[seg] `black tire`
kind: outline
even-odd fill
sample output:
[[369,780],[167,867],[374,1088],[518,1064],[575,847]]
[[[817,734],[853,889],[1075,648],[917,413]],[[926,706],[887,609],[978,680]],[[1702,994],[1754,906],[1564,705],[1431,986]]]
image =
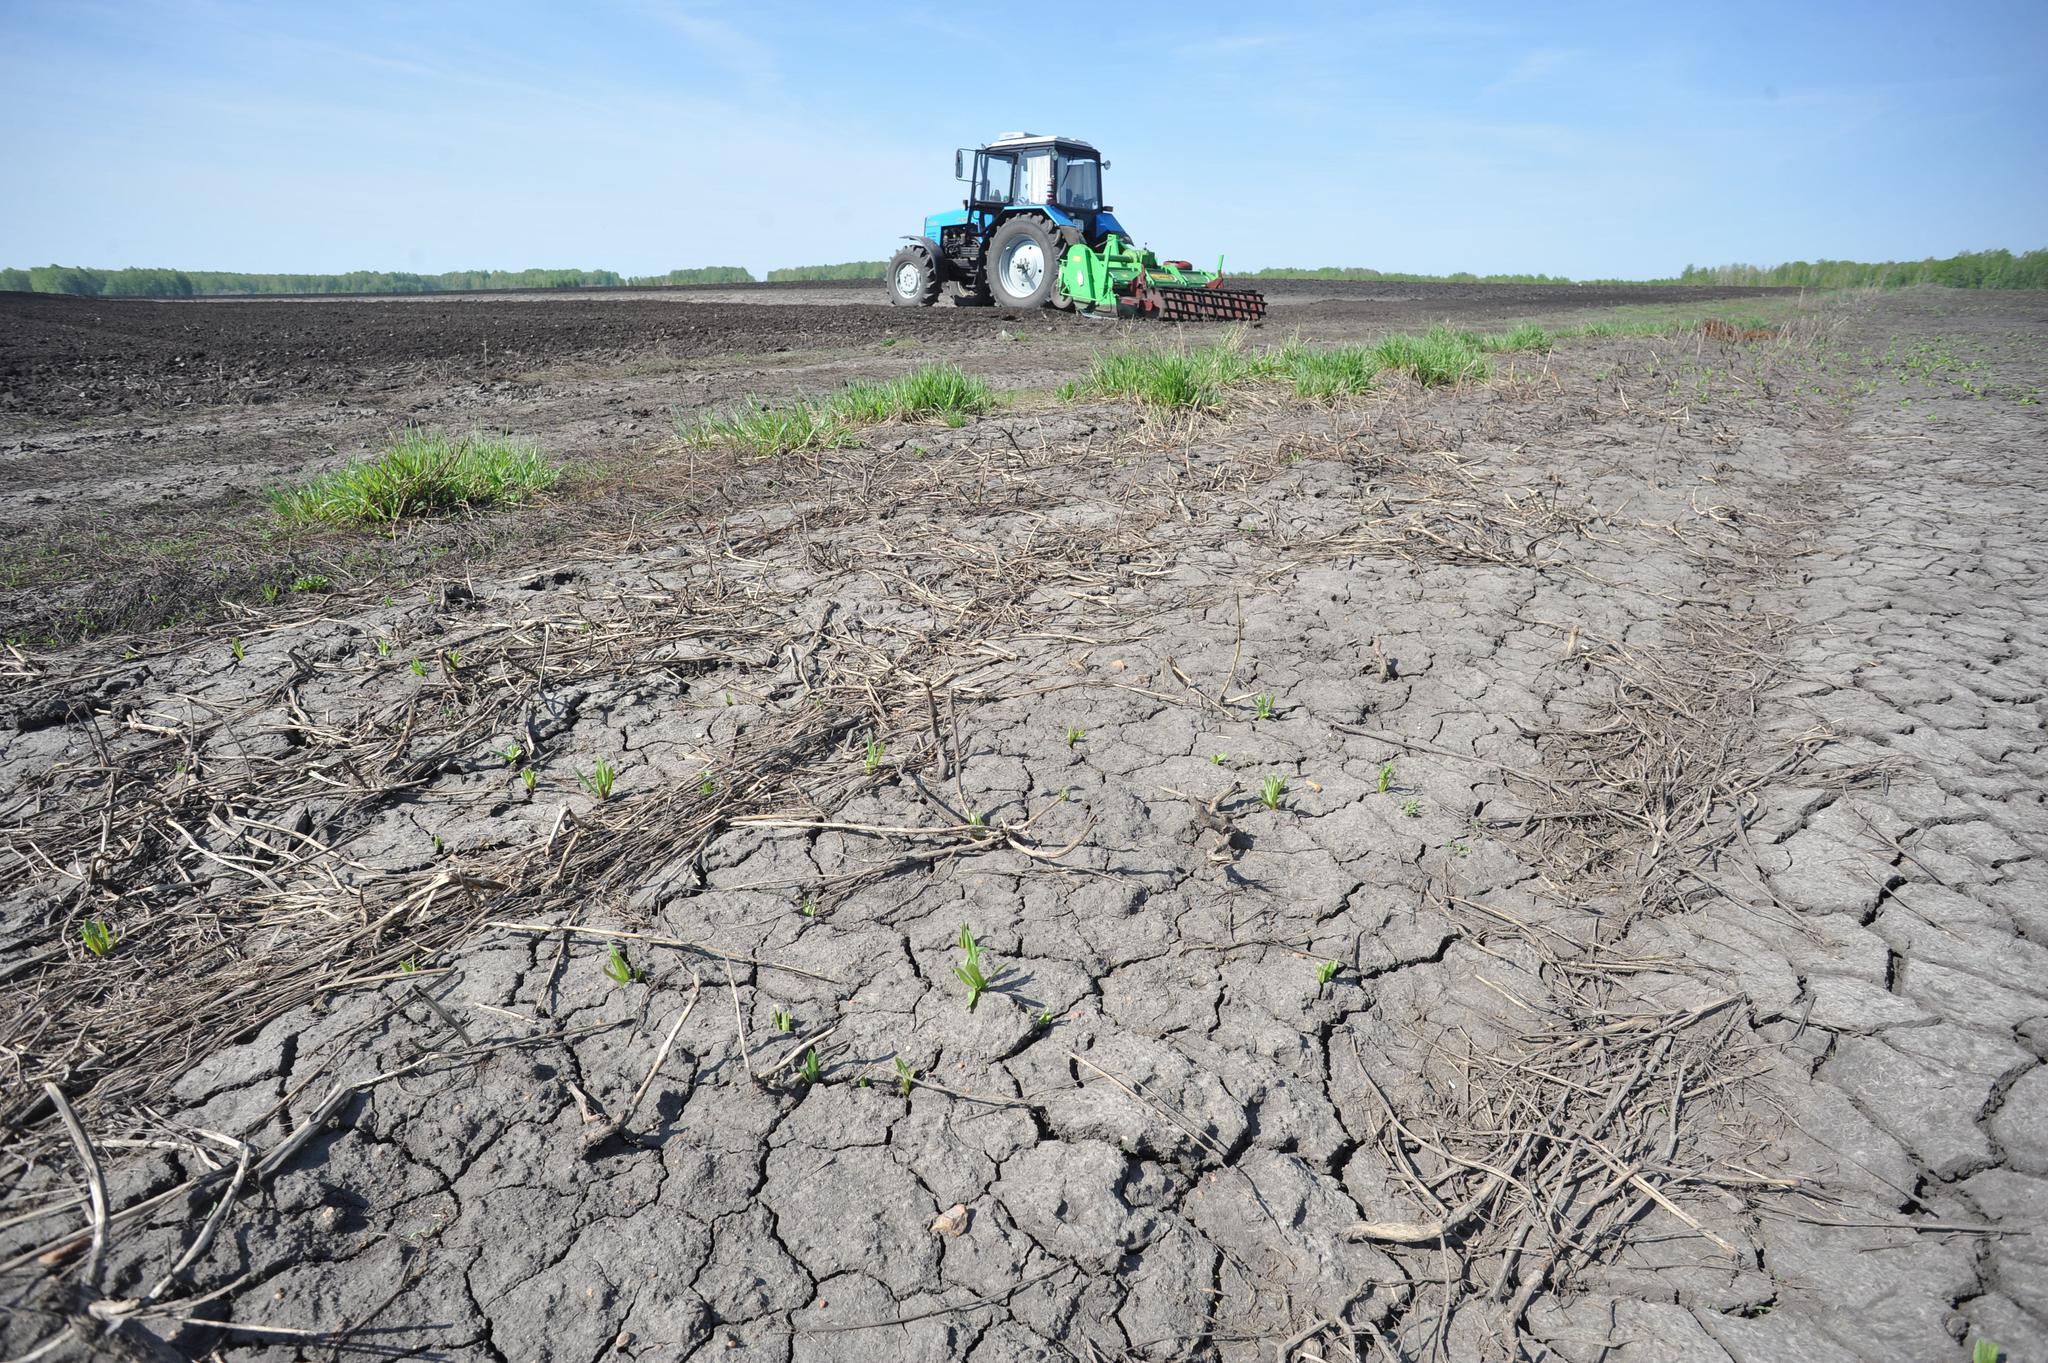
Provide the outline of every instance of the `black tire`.
[[[1062,233],[1046,220],[1030,213],[1009,218],[997,228],[989,241],[984,271],[993,300],[997,306],[1020,309],[1062,305],[1065,301],[1058,288],[1060,260],[1067,243]],[[1005,259],[1011,252],[1025,249],[1034,245],[1042,256],[1043,268],[1035,287],[1023,293],[1012,292],[1005,277]]]
[[[911,243],[898,250],[890,260],[885,273],[885,284],[892,305],[931,307],[937,301],[941,286],[937,266],[928,249],[920,243]],[[905,283],[913,284],[906,292]]]

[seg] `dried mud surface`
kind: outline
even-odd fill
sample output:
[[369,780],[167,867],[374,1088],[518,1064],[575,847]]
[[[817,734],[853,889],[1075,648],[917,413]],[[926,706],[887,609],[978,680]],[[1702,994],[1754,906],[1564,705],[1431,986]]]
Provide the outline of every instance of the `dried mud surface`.
[[[1312,405],[1255,390],[1218,416],[1163,424],[1119,403],[1016,411],[953,430],[882,428],[861,448],[768,463],[695,458],[719,505],[610,543],[396,594],[296,601],[231,624],[15,657],[0,748],[0,1039],[9,1166],[0,1211],[0,1347],[9,1357],[893,1360],[1961,1360],[1983,1338],[2024,1359],[2048,1349],[2048,968],[2041,525],[2048,312],[2038,299],[1917,292],[1815,307],[1760,345],[1653,338],[1503,358],[1488,384]],[[997,973],[972,1009],[956,973],[965,923]],[[1019,346],[979,335],[957,357],[998,372]],[[123,933],[105,960],[79,946],[91,918]],[[1070,353],[1048,345],[1018,367],[1056,373]]]

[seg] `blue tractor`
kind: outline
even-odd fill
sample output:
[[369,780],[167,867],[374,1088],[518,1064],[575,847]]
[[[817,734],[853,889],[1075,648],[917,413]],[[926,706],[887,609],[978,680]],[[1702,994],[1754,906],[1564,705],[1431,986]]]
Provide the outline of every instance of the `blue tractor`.
[[1092,145],[1072,138],[1007,133],[981,148],[956,152],[955,176],[970,185],[962,208],[927,216],[921,236],[910,237],[888,264],[885,281],[893,304],[930,307],[950,283],[958,304],[1017,308],[1046,307],[1177,320],[1259,320],[1265,313],[1264,297],[1255,291],[1222,288],[1221,261],[1215,274],[1198,271],[1188,262],[1163,260],[1133,243],[1102,197],[1102,172],[1108,165]]

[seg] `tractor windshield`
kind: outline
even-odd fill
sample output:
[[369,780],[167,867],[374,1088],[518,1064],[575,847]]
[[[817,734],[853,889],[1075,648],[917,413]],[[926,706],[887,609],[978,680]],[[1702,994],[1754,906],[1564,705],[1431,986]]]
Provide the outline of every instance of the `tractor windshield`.
[[974,188],[974,197],[978,202],[1007,203],[1012,202],[1012,185],[1016,164],[1014,156],[998,153],[984,153],[979,160],[979,175]]
[[1092,157],[1076,157],[1062,154],[1058,159],[1058,191],[1054,202],[1061,206],[1073,210],[1095,211],[1101,207],[1100,162]]

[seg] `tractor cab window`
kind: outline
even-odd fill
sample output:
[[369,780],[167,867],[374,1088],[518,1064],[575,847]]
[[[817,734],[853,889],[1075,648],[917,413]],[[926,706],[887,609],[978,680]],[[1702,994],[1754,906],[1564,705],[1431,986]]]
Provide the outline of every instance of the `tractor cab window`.
[[1032,204],[1046,204],[1054,202],[1053,153],[1049,150],[1026,153],[1023,160],[1023,175],[1017,202]]
[[1100,162],[1093,158],[1063,156],[1059,157],[1059,182],[1056,202],[1061,206],[1074,210],[1094,211],[1101,207]]
[[987,153],[979,159],[979,174],[974,187],[974,196],[977,202],[1008,203],[1012,201],[1012,185],[1015,168],[1015,158],[1007,154]]

